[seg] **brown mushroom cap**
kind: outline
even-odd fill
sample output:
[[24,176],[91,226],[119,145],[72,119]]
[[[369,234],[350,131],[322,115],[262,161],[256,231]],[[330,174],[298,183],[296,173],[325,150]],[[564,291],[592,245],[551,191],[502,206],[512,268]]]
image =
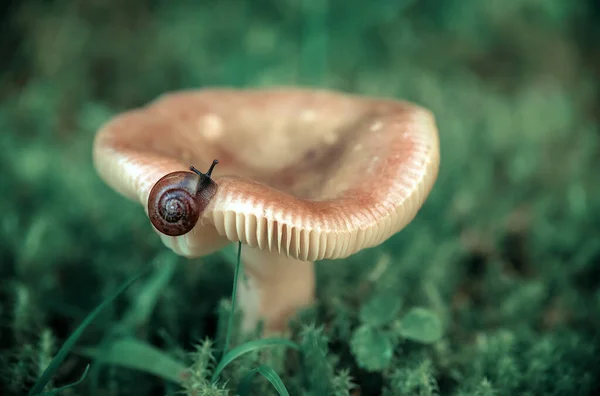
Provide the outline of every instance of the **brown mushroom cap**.
[[364,248],[378,245],[408,224],[414,217],[432,188],[439,170],[439,142],[434,118],[428,110],[407,102],[310,89],[277,88],[248,90],[224,89],[206,89],[168,94],[142,108],[127,112],[113,119],[99,131],[93,148],[97,170],[107,183],[121,193],[146,205],[149,192],[155,182],[169,172],[187,169],[191,165],[205,169],[215,157],[220,161],[213,176],[218,185],[218,190],[192,231],[180,237],[162,236],[164,242],[176,252],[189,257],[203,255],[219,248],[230,241],[238,241],[265,250],[276,251],[305,261],[346,257]]

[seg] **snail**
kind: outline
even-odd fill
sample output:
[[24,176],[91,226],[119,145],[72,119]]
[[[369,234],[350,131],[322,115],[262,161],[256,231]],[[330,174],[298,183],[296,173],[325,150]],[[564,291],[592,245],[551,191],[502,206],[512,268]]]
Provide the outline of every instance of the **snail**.
[[211,175],[214,168],[219,162],[215,159],[205,175],[191,165],[190,170],[193,172],[179,171],[170,173],[160,178],[151,189],[148,200],[148,214],[151,222],[158,231],[169,236],[179,236],[188,233],[196,224],[201,214],[217,191],[218,185],[212,180]]

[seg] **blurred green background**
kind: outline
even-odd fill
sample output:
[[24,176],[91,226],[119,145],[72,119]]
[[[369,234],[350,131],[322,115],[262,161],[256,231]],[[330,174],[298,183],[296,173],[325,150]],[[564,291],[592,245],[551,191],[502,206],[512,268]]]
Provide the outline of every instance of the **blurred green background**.
[[[95,346],[126,322],[138,338],[193,367],[199,383],[194,395],[233,395],[236,384],[255,363],[267,361],[278,372],[292,395],[543,395],[587,395],[600,393],[599,325],[600,312],[600,176],[594,176],[600,165],[600,7],[596,1],[534,0],[331,0],[210,0],[50,1],[35,0],[6,3],[0,14],[0,394],[25,394],[66,338],[96,305],[115,291],[119,284],[145,267],[155,266],[155,274],[130,288],[87,329],[79,345]],[[170,90],[223,85],[241,87],[284,85],[319,86],[367,95],[395,97],[414,101],[433,110],[440,129],[442,160],[439,178],[429,199],[412,224],[385,244],[345,260],[318,264],[318,305],[298,317],[290,337],[302,345],[303,356],[253,353],[226,370],[218,387],[201,381],[222,341],[232,282],[231,250],[191,262],[177,257],[162,246],[139,205],[125,200],[102,183],[92,167],[91,148],[96,129],[114,114],[141,105]],[[113,365],[98,366],[91,377],[63,394],[100,395],[176,394],[177,388],[154,375]],[[418,342],[406,337],[407,313],[414,308],[425,310],[444,331],[436,342]],[[78,379],[90,360],[74,352],[63,362],[49,389]],[[266,380],[255,379],[254,394],[272,394]]]

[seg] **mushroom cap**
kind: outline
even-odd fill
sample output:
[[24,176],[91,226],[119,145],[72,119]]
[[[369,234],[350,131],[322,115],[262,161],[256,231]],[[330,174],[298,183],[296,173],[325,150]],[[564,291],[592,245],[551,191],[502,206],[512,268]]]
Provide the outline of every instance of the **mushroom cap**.
[[413,219],[432,188],[439,169],[439,139],[434,117],[430,111],[408,102],[382,98],[373,98],[319,89],[290,88],[246,89],[215,88],[170,93],[141,108],[118,115],[101,128],[94,143],[94,159],[97,171],[106,183],[125,196],[139,201],[146,207],[149,193],[155,182],[168,173],[188,169],[190,165],[206,168],[215,157],[220,161],[212,177],[218,185],[217,192],[201,215],[197,225],[187,234],[176,237],[161,235],[164,243],[178,254],[193,257],[210,253],[230,242],[240,241],[263,250],[275,251],[302,260],[312,260],[343,258],[368,247],[376,246],[403,228]]

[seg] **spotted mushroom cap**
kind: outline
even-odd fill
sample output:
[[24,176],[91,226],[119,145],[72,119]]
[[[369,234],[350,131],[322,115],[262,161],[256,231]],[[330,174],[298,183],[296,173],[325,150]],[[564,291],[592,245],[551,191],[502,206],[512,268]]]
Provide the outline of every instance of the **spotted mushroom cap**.
[[242,90],[222,88],[169,93],[144,107],[123,113],[110,121],[98,132],[94,146],[94,158],[97,171],[106,182],[117,191],[146,205],[151,187],[166,173],[188,169],[190,165],[205,170],[215,158],[220,161],[212,176],[219,188],[193,229],[185,235],[174,237],[161,235],[164,243],[178,254],[193,257],[211,253],[233,240],[303,260],[332,259],[346,257],[364,248],[376,246],[403,228],[414,218],[433,186],[439,168],[439,140],[434,118],[430,111],[408,102],[367,97],[323,90],[290,88]]

